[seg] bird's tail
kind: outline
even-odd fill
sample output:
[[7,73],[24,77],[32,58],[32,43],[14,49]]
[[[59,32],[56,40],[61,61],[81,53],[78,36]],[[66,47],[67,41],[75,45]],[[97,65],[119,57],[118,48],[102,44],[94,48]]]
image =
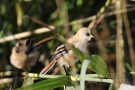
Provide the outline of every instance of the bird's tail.
[[53,61],[46,66],[46,67],[41,70],[40,74],[45,74],[49,72],[54,66],[57,62],[58,61],[54,60]]
[[26,39],[26,45],[28,48],[26,52],[26,54],[30,54],[34,49],[34,38],[30,38],[32,39]]
[[15,90],[16,87],[18,82],[19,77],[21,73],[21,70],[19,68],[17,71],[17,75],[16,73],[11,84],[9,90]]

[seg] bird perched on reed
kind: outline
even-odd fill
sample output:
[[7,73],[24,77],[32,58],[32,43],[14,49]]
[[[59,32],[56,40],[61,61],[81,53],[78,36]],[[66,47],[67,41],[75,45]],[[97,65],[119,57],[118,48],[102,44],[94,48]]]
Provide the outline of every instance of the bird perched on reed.
[[[44,69],[42,69],[40,73],[43,74],[45,74],[52,69],[55,64],[57,63],[61,66],[68,67],[68,68],[73,65],[78,61],[78,59],[72,50],[69,50],[71,49],[67,47],[67,46],[63,44],[59,46],[58,46],[53,56],[52,57],[52,62],[47,65]],[[75,48],[79,49],[81,52],[84,52],[86,48],[88,41],[90,41],[93,36],[91,34],[91,30],[88,28],[84,27],[80,29],[79,29],[76,34],[67,40],[67,42],[75,46]]]
[[17,68],[19,69],[18,72],[17,76],[16,74],[15,76],[12,83],[11,84],[10,89],[8,90],[15,90],[15,89],[17,82],[19,76],[18,76],[21,72],[20,73],[20,69],[26,70],[27,72],[28,74],[28,72],[36,63],[40,54],[39,53],[38,49],[44,45],[44,44],[53,39],[53,37],[48,37],[50,38],[46,38],[42,40],[35,44],[34,45],[34,41],[33,37],[32,39],[21,40],[16,43],[15,47],[13,47],[12,52],[10,57],[10,61],[12,65],[13,65]]
[[53,39],[53,37],[49,37],[51,38],[46,38],[35,44],[34,45],[34,41],[33,37],[32,39],[21,40],[16,43],[15,47],[13,47],[11,57],[10,55],[10,60],[11,64],[15,66],[16,68],[21,69],[28,71],[35,65],[37,60],[39,56],[39,52],[38,49],[44,44],[49,41]]

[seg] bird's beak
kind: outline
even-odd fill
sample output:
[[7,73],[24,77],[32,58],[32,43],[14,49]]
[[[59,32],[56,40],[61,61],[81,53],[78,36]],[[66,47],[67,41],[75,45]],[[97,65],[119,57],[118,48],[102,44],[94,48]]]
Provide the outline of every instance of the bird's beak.
[[94,36],[92,35],[90,35],[90,38],[94,38]]

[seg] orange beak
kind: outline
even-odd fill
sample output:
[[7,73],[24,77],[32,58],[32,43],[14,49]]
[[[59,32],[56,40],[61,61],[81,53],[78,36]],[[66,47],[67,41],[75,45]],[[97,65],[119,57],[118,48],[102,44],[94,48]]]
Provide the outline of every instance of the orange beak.
[[94,38],[94,36],[92,35],[90,35],[90,38]]

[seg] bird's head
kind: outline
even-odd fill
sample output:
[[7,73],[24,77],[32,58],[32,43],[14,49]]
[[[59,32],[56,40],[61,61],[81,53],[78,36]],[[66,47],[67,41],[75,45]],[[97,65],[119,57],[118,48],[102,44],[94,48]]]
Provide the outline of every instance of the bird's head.
[[89,28],[83,27],[85,28],[81,28],[77,31],[76,36],[78,38],[87,42],[91,40],[91,38],[94,38],[92,34],[91,36],[91,30]]
[[15,49],[16,53],[23,52],[24,51],[25,52],[27,48],[25,46],[25,42],[26,44],[25,40],[21,40],[17,42],[15,46]]
[[15,46],[15,50],[17,53],[22,52],[26,52],[24,53],[29,54],[32,50],[33,52],[34,46],[34,39],[28,39],[24,40],[21,40],[17,42]]

